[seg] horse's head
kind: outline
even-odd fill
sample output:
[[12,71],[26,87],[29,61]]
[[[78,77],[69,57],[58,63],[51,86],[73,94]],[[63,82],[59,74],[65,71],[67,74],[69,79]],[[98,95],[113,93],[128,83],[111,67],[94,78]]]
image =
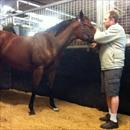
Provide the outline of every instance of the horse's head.
[[94,35],[96,30],[94,26],[92,25],[90,20],[85,16],[84,15],[82,11],[80,11],[80,13],[77,19],[80,23],[80,24],[76,30],[75,29],[75,33],[76,37],[84,41],[89,41],[87,42],[92,43],[94,40]]

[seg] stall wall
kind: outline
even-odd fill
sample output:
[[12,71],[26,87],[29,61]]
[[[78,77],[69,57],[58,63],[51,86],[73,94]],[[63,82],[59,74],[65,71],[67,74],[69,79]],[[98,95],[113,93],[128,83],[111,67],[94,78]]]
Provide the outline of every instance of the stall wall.
[[[66,49],[61,59],[60,60],[59,65],[57,68],[57,73],[55,83],[53,89],[55,97],[68,101],[76,103],[81,105],[98,108],[102,110],[106,110],[106,107],[104,95],[101,95],[100,90],[100,64],[98,56],[98,53],[97,53],[93,51],[89,52],[84,48],[85,49]],[[31,92],[31,82],[32,76],[31,72],[16,71],[7,66],[4,66],[3,73],[4,74],[0,73],[0,76],[1,82],[0,88],[11,88],[24,91],[27,92]],[[121,94],[120,92],[121,100],[119,110],[121,113],[125,113],[130,114],[130,96],[129,98],[130,92],[130,49],[128,46],[126,50],[126,55],[125,66],[123,72],[121,83]],[[46,77],[45,77],[40,85],[36,90],[38,95],[43,95],[48,96],[48,88],[46,82],[47,81]]]

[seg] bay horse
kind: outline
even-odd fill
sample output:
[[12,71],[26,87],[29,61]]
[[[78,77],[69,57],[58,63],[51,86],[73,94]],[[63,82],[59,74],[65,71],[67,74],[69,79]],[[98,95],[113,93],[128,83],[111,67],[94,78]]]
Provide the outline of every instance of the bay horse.
[[[32,72],[32,94],[28,106],[30,111],[29,112],[30,115],[35,114],[34,106],[34,102],[36,93],[35,88],[37,88],[46,72],[47,76],[48,74],[49,97],[50,101],[50,105],[54,111],[58,111],[58,109],[55,103],[52,88],[55,77],[56,69],[56,64],[58,60],[59,56],[63,51],[72,41],[76,39],[80,39],[84,41],[92,42],[94,37],[95,29],[88,18],[85,17],[81,11],[80,15],[76,18],[70,20],[64,21],[55,26],[49,30],[45,32],[39,32],[37,33],[33,36],[19,36],[13,33],[4,31],[0,31],[0,60],[3,60],[14,68],[17,69],[21,70],[30,71]],[[52,29],[57,30],[54,32],[53,30],[51,34]]]

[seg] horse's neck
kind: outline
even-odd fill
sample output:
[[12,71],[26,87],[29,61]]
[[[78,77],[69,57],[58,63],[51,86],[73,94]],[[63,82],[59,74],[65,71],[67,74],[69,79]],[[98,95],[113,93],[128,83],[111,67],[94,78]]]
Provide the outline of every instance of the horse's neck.
[[56,36],[58,46],[56,46],[60,49],[65,47],[69,45],[71,42],[72,41],[75,39],[74,35],[73,31],[74,32],[77,27],[78,27],[80,23],[77,21],[74,22],[69,25],[60,33]]

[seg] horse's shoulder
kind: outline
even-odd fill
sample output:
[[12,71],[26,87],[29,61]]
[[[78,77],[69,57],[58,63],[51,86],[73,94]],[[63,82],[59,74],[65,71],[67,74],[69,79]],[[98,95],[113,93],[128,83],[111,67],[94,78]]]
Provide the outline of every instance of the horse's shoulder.
[[45,32],[38,32],[40,33],[36,33],[33,37],[32,39],[36,42],[40,42],[41,43],[42,42],[46,43],[48,40],[54,36],[53,33]]

